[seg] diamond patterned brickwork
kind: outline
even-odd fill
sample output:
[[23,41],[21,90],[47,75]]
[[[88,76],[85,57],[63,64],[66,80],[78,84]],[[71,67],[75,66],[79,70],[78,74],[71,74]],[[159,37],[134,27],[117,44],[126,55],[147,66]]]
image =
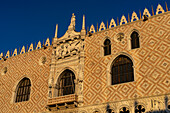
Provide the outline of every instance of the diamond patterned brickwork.
[[[45,105],[46,106],[47,105],[48,81],[50,69],[49,65],[51,62],[52,47],[50,45],[46,50],[42,49],[36,50],[19,55],[8,58],[6,61],[1,60],[0,63],[0,70],[4,68],[5,67],[7,67],[7,72],[5,75],[1,75],[1,72],[0,75],[0,113],[24,113],[28,112],[30,113],[35,112],[46,111]],[[11,102],[12,98],[13,98],[12,94],[13,94],[14,87],[25,74],[31,81],[31,92],[29,101],[21,102],[17,103]],[[47,60],[46,60],[45,64],[41,65],[39,63],[41,56],[45,56]]]
[[[169,65],[170,57],[170,47],[169,49],[170,41],[170,13],[168,12],[163,14],[157,15],[152,17],[148,20],[144,22],[142,20],[121,26],[117,26],[117,27],[95,33],[90,37],[86,37],[85,44],[85,54],[86,58],[85,61],[84,84],[84,104],[87,105],[100,103],[104,103],[109,101],[113,101],[129,99],[165,94],[170,93],[170,63]],[[107,67],[111,61],[118,53],[123,52],[128,54],[134,59],[135,73],[135,81],[127,83],[115,85],[107,85]],[[138,30],[140,37],[140,48],[135,49],[131,50],[129,48],[129,41],[130,35],[134,29]],[[112,47],[111,55],[103,56],[102,50],[102,46],[106,37],[109,37],[111,41]],[[125,38],[121,41],[115,41],[118,33],[125,33]]]

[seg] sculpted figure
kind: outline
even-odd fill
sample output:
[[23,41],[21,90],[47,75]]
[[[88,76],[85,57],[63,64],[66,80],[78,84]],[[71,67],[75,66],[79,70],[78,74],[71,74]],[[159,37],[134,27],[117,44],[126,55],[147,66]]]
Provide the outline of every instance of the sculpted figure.
[[76,21],[75,17],[74,12],[72,15],[71,22],[68,28],[68,29],[73,30],[75,30],[75,19]]
[[65,56],[67,53],[67,48],[68,46],[69,45],[65,44],[63,49],[62,56]]

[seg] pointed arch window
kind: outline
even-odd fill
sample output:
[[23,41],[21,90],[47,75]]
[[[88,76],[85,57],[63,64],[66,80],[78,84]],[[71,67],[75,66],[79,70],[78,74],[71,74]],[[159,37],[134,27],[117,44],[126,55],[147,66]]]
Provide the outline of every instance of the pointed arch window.
[[104,56],[112,54],[111,53],[111,43],[109,39],[106,39],[104,43]]
[[75,85],[74,81],[75,77],[74,73],[70,70],[69,71],[68,69],[64,71],[60,76],[59,82],[58,85],[59,86],[58,89],[58,96],[62,96],[72,94],[76,93],[75,92]]
[[28,101],[30,97],[31,83],[30,79],[26,78],[24,78],[19,82],[18,87],[16,94],[16,98],[15,102],[17,102]]
[[139,35],[135,30],[131,35],[131,49],[139,48],[140,47],[139,42]]
[[113,62],[111,74],[112,74],[112,85],[122,83],[133,81],[134,81],[134,73],[133,64],[130,58],[124,55],[121,55],[117,57]]

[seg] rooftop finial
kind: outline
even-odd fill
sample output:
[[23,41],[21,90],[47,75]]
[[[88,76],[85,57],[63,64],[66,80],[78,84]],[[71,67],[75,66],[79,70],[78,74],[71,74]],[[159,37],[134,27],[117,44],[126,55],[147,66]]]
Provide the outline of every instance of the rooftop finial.
[[165,3],[166,7],[166,11],[168,11],[168,7],[166,1]]
[[83,15],[83,18],[82,29],[85,29],[85,15]]
[[57,38],[58,30],[58,24],[56,24],[56,29],[55,34],[55,38]]
[[75,19],[76,21],[75,17],[74,12],[72,15],[71,22],[68,28],[68,30],[75,30]]

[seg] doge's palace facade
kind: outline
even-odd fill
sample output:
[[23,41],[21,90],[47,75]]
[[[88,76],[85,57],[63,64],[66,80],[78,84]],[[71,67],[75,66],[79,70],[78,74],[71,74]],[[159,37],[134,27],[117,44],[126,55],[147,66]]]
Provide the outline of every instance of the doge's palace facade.
[[70,23],[65,34],[60,39],[57,35],[58,29],[58,25],[56,25],[56,32],[51,44],[49,39],[42,43],[40,42],[36,45],[32,44],[28,47],[23,46],[20,50],[15,49],[13,52],[7,51],[6,55],[2,53],[0,55],[0,105],[0,113],[33,113],[37,112],[42,113],[156,113],[170,113],[170,63],[170,13],[167,6],[164,8],[159,4],[156,9],[149,12],[146,7],[143,12],[138,14],[134,11],[131,16],[126,17],[122,15],[121,20],[110,19],[112,20],[106,24],[103,22],[98,26],[91,25],[89,30],[85,30],[85,16],[83,16],[82,27],[80,32],[75,31],[76,17],[73,12]]

